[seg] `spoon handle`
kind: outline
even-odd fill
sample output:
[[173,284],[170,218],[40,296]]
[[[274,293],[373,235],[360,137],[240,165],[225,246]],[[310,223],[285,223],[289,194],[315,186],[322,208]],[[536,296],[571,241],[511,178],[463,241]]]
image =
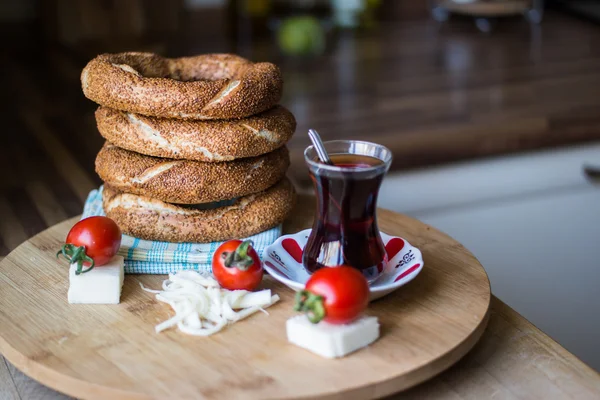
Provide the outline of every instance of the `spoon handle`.
[[320,161],[324,163],[330,165],[334,165],[330,159],[322,141],[317,131],[313,129],[309,129],[308,133],[312,143],[314,146]]

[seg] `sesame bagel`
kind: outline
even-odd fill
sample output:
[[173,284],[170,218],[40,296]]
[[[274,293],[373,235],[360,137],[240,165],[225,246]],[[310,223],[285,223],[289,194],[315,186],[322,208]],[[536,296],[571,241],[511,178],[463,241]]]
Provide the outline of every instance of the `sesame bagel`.
[[209,162],[230,160],[261,155],[272,151],[284,145],[295,132],[296,122],[292,114],[283,107],[278,106],[255,116],[237,120],[221,121],[187,121],[143,116],[100,106],[96,112],[97,127],[102,136],[112,143],[122,148],[153,156],[178,159],[185,159]]
[[103,193],[103,205],[106,215],[118,224],[123,233],[142,239],[172,242],[211,242],[251,236],[282,223],[292,210],[295,198],[295,192],[292,185],[286,178],[265,191],[237,199],[232,205],[206,210],[202,210],[165,203],[148,197],[120,192],[106,184]]
[[102,180],[117,190],[149,197],[170,203],[187,204],[206,203],[235,198],[265,190],[283,178],[289,165],[289,155],[286,146],[262,156],[219,163],[209,163],[196,161],[167,159],[148,156],[129,151],[106,143],[97,155],[96,162],[96,171]]
[[246,59],[232,54],[212,54],[170,59],[151,53],[128,52],[113,54],[102,54],[90,61],[83,70],[81,76],[82,88],[86,97],[101,105],[121,110],[150,116],[185,119],[224,119],[241,118],[265,111],[277,104],[281,97],[283,81],[278,67],[270,63],[253,63]]

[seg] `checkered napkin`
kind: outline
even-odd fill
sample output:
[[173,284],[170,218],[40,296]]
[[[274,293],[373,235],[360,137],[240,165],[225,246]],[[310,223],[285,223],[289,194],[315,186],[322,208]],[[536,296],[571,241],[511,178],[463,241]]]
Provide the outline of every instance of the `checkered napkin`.
[[[214,253],[222,242],[200,243],[175,243],[143,240],[123,234],[121,246],[118,254],[125,258],[125,273],[134,274],[166,274],[183,269],[191,269],[212,272],[211,262]],[[247,238],[253,241],[255,249],[261,257],[263,251],[281,235],[281,225]],[[97,190],[91,190],[85,203],[82,218],[99,215],[105,215],[102,206],[102,186]]]

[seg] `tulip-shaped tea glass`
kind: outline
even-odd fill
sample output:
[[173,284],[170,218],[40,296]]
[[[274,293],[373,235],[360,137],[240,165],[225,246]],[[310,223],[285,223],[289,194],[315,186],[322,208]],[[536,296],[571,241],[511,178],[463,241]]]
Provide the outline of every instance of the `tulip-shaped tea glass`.
[[378,192],[384,176],[389,169],[392,159],[391,151],[383,146],[369,142],[345,140],[323,142],[333,165],[324,164],[320,161],[314,146],[309,146],[304,153],[305,159],[317,198],[317,211],[311,233],[303,253],[303,265],[310,274],[323,267],[333,267],[345,264],[360,270],[370,283],[377,279],[383,271],[387,258],[377,225],[376,210]]

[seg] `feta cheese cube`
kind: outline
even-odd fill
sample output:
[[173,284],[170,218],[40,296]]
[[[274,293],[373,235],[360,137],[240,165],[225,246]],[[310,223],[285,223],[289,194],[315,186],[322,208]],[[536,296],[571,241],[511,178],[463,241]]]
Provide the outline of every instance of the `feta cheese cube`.
[[374,342],[379,336],[379,324],[376,317],[365,316],[349,324],[339,325],[331,324],[324,321],[314,324],[309,321],[306,315],[298,315],[287,320],[286,326],[288,341],[298,346],[324,357],[331,358],[342,357]]
[[69,279],[68,302],[72,304],[118,304],[120,301],[120,297],[124,279],[124,258],[120,256],[115,256],[107,264],[94,268],[90,271],[79,275],[75,274],[77,266],[72,264],[69,271]]

